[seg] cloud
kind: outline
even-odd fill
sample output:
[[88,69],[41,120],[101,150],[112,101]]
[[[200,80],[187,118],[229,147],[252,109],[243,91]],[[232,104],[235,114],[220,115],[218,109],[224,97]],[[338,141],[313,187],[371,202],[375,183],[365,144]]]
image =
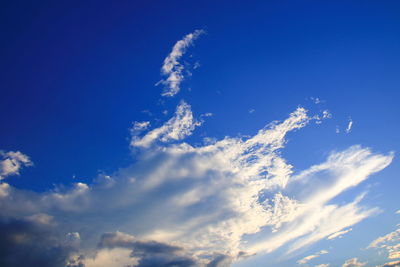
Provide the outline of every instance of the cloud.
[[323,102],[325,102],[320,99],[321,98],[316,97],[312,97],[310,98],[315,104],[319,104]]
[[[287,221],[286,225],[275,234],[269,237],[259,241],[249,249],[253,252],[270,252],[280,247],[290,241],[293,241],[288,249],[289,253],[294,251],[302,247],[307,246],[355,224],[378,211],[375,209],[366,209],[358,206],[364,195],[359,196],[352,202],[341,206],[327,203],[343,192],[357,185],[366,179],[372,174],[383,169],[392,161],[393,155],[390,154],[386,156],[374,154],[368,149],[362,148],[359,146],[354,146],[344,151],[332,153],[326,162],[313,166],[306,170],[292,177],[286,188],[289,193],[295,195],[299,204],[296,212],[291,212],[291,217]],[[306,186],[313,183],[312,187]]]
[[[2,219],[0,222],[0,265],[5,267],[24,266],[65,267],[70,257],[75,250],[74,244],[69,243],[65,236],[60,236],[55,229],[47,223],[43,223],[39,220],[15,219]],[[77,267],[80,265],[69,265],[70,267],[74,266]]]
[[164,63],[161,70],[162,74],[168,77],[164,80],[162,80],[158,83],[165,85],[164,91],[161,96],[171,97],[177,94],[180,90],[180,84],[184,79],[184,75],[183,73],[184,67],[179,61],[186,51],[186,49],[205,31],[201,30],[195,30],[193,33],[187,34],[184,38],[180,40],[174,45],[172,50],[170,54],[164,59]]
[[400,258],[400,226],[398,229],[383,236],[377,238],[371,242],[367,248],[370,249],[370,248],[381,249],[385,250],[388,255],[388,259],[395,259]]
[[149,127],[150,123],[146,121],[147,122],[135,122],[131,130],[132,135],[131,146],[134,147],[139,147],[146,148],[153,144],[156,141],[164,142],[168,142],[172,140],[180,140],[190,135],[196,126],[200,126],[201,122],[194,120],[190,105],[183,101],[181,101],[177,108],[174,116],[161,127],[154,129],[146,134],[142,137],[139,137],[139,134]]
[[353,123],[353,121],[350,117],[349,120],[347,127],[345,131],[347,132],[345,133],[350,133],[352,129]]
[[354,146],[342,151],[331,153],[327,160],[294,175],[292,166],[279,153],[287,143],[286,136],[289,132],[301,129],[317,117],[308,115],[304,108],[299,107],[284,120],[271,123],[252,136],[244,138],[228,137],[200,146],[193,146],[183,141],[200,124],[194,119],[190,106],[185,102],[180,102],[174,116],[159,127],[149,130],[150,122],[134,123],[132,130],[132,147],[139,149],[132,164],[111,174],[101,174],[92,184],[76,183],[69,187],[60,187],[47,192],[37,193],[18,189],[7,185],[2,189],[8,193],[0,200],[0,218],[7,220],[24,220],[32,223],[44,225],[51,230],[51,234],[45,234],[53,241],[46,247],[60,247],[62,253],[53,257],[49,264],[55,259],[73,266],[228,266],[242,256],[270,252],[286,244],[290,252],[309,245],[357,223],[377,211],[373,208],[364,208],[360,206],[363,195],[356,197],[354,201],[339,205],[331,203],[334,198],[350,188],[358,185],[374,173],[383,169],[392,162],[393,154],[378,154],[360,146]]
[[22,167],[27,166],[31,166],[34,164],[30,161],[29,157],[18,151],[10,151],[8,152],[0,151],[0,180],[2,180],[8,176],[15,175],[19,175],[19,172]]
[[379,267],[399,267],[400,265],[400,261],[394,261],[386,263],[384,265],[376,266]]
[[320,264],[318,265],[313,266],[315,267],[328,267],[331,265],[329,264]]
[[326,238],[329,240],[332,240],[338,238],[340,238],[345,234],[353,230],[352,229],[352,228],[349,229],[336,232]]
[[322,250],[318,252],[318,253],[310,255],[305,257],[300,260],[297,261],[297,264],[305,264],[311,260],[320,256],[321,255],[326,254],[329,252],[325,250]]
[[387,242],[391,242],[400,240],[400,228],[384,236],[378,238],[371,242],[367,248],[376,248],[384,246]]
[[346,260],[344,264],[343,263],[342,267],[361,267],[366,265],[367,264],[366,262],[362,263],[364,262],[359,262],[357,258],[354,258]]

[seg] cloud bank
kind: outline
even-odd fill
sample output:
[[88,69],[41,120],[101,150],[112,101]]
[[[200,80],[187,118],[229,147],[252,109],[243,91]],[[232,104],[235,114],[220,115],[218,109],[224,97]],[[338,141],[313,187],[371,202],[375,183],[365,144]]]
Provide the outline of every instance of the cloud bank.
[[[375,208],[364,208],[359,205],[363,195],[356,197],[354,201],[340,205],[330,203],[332,199],[389,165],[394,155],[374,154],[370,149],[354,146],[340,152],[332,152],[325,162],[313,166],[297,174],[293,174],[292,167],[281,155],[289,132],[303,128],[316,117],[309,116],[304,108],[298,108],[283,121],[272,123],[246,139],[230,137],[201,146],[193,146],[183,141],[198,125],[188,104],[182,101],[178,106],[175,115],[162,126],[149,130],[149,122],[134,123],[131,146],[137,150],[135,163],[110,175],[99,175],[91,185],[76,183],[70,188],[59,188],[49,192],[38,193],[19,190],[3,182],[2,187],[6,186],[8,191],[0,198],[2,227],[9,234],[3,237],[4,246],[13,247],[13,251],[28,251],[36,243],[41,242],[32,253],[32,261],[45,262],[51,266],[157,266],[229,266],[232,262],[256,253],[267,253],[287,244],[289,253],[338,233],[376,212]],[[7,252],[7,261],[3,266],[16,266],[21,258],[18,253]],[[27,158],[19,154],[18,158],[29,165]],[[6,169],[9,174],[18,172],[17,168]],[[3,155],[16,155],[11,152]]]
[[[296,173],[281,153],[287,143],[287,134],[307,126],[311,121],[320,122],[331,117],[329,112],[325,111],[321,114],[309,115],[305,108],[299,107],[282,120],[270,123],[253,135],[245,138],[229,137],[195,146],[184,141],[203,123],[202,115],[196,119],[188,103],[180,101],[174,115],[161,126],[152,129],[149,121],[132,123],[130,147],[134,156],[131,164],[112,173],[98,175],[91,184],[77,183],[41,193],[14,188],[6,182],[10,175],[18,175],[22,167],[33,165],[28,157],[20,152],[1,152],[0,171],[0,226],[1,266],[67,266],[71,267],[132,266],[229,266],[235,262],[255,254],[269,253],[285,246],[288,254],[327,238],[331,239],[345,233],[348,228],[377,212],[377,208],[362,207],[361,202],[365,194],[356,195],[352,201],[335,204],[335,198],[350,189],[357,186],[373,174],[387,167],[393,159],[393,153],[384,154],[374,153],[371,149],[355,145],[341,151],[332,151],[326,160]],[[161,82],[166,86],[163,96],[173,96],[179,92],[183,74],[183,67],[179,61],[187,48],[203,31],[195,31],[176,43],[170,54],[164,61],[162,73],[168,77]],[[317,256],[310,255],[299,262],[305,262]],[[318,256],[327,252],[320,251]]]

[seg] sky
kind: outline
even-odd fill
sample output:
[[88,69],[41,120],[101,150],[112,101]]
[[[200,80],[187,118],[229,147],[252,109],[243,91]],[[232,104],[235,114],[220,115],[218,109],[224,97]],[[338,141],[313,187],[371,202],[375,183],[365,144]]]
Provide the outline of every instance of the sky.
[[400,266],[399,142],[400,90],[400,3],[392,1],[45,1],[5,1],[0,10],[0,113],[0,266],[124,267],[128,266],[265,267],[321,267]]

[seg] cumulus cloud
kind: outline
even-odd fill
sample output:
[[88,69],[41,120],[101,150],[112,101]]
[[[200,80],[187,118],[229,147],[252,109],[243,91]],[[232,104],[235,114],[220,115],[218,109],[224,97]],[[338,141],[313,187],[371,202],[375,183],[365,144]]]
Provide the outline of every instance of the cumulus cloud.
[[366,265],[368,263],[364,262],[360,262],[359,263],[358,258],[354,258],[346,260],[344,264],[343,263],[342,267],[361,267]]
[[318,253],[307,256],[297,261],[297,264],[305,264],[311,260],[320,256],[324,254],[326,254],[329,252],[325,250],[322,250],[318,252]]
[[187,34],[184,38],[180,40],[173,46],[172,50],[168,56],[164,59],[164,63],[161,70],[162,74],[167,78],[158,82],[165,86],[162,96],[172,97],[177,94],[180,90],[180,85],[184,78],[184,67],[179,61],[186,51],[189,46],[192,45],[193,41],[197,39],[200,35],[204,33],[204,30],[195,30],[193,33]]
[[8,176],[15,175],[19,175],[19,172],[22,167],[26,166],[30,166],[33,164],[30,160],[28,156],[18,151],[10,151],[8,152],[0,151],[0,180],[2,180]]
[[313,266],[315,267],[328,267],[331,265],[329,264],[319,264],[317,265]]

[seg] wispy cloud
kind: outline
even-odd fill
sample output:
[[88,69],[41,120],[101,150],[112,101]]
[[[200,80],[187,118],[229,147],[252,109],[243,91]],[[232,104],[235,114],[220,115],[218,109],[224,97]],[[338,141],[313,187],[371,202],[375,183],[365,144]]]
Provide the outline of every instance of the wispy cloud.
[[400,266],[400,260],[398,261],[393,261],[386,263],[384,265],[380,265],[376,267],[396,267]]
[[358,258],[354,258],[346,260],[344,264],[343,263],[342,267],[361,267],[366,265],[368,263],[366,262],[360,262],[359,263]]
[[154,142],[159,141],[164,142],[168,142],[172,140],[180,140],[190,135],[195,128],[197,126],[201,125],[201,122],[194,120],[190,105],[183,101],[181,101],[177,108],[174,116],[161,127],[155,129],[149,132],[142,137],[139,136],[143,131],[149,127],[150,123],[148,122],[135,122],[131,130],[132,135],[131,146],[134,147],[142,147],[146,148],[153,144]]
[[162,94],[164,96],[171,97],[177,94],[180,90],[180,85],[184,78],[184,67],[179,61],[186,51],[189,46],[192,45],[193,41],[197,39],[200,35],[205,32],[202,30],[195,30],[193,33],[187,34],[184,38],[180,40],[173,46],[172,50],[168,56],[164,59],[164,63],[161,69],[162,74],[167,78],[163,80],[159,82],[165,86],[164,90]]
[[383,236],[377,238],[370,243],[367,248],[371,248],[380,249],[386,251],[388,259],[395,259],[400,258],[400,228],[399,226],[396,230],[389,233]]
[[326,238],[329,240],[332,240],[338,238],[340,238],[345,234],[353,230],[352,229],[351,227],[350,229],[348,229],[336,232]]
[[8,176],[15,175],[19,175],[19,172],[21,168],[25,166],[29,166],[33,165],[28,156],[18,151],[10,151],[8,152],[0,151],[0,180],[1,180]]
[[[329,203],[333,198],[363,181],[372,174],[385,168],[392,160],[393,154],[384,155],[372,153],[369,149],[355,146],[341,152],[333,152],[326,161],[293,175],[292,167],[280,154],[286,143],[286,133],[305,127],[316,116],[309,116],[304,108],[298,108],[283,121],[270,124],[248,138],[226,138],[195,147],[183,141],[199,124],[194,118],[189,104],[182,102],[178,105],[175,115],[158,128],[150,129],[150,122],[135,123],[132,129],[133,137],[131,145],[141,149],[132,165],[109,175],[100,175],[93,184],[76,183],[70,188],[60,188],[49,192],[37,193],[22,191],[7,185],[8,193],[1,200],[1,218],[13,218],[30,227],[44,228],[46,235],[55,242],[50,244],[64,249],[54,258],[61,257],[72,266],[80,264],[87,266],[120,266],[147,266],[146,264],[185,266],[219,266],[229,264],[242,256],[273,251],[283,245],[289,245],[289,252],[311,244],[351,226],[374,213],[377,209],[366,209],[359,206],[362,196],[347,204],[337,205]],[[258,241],[245,242],[244,237],[259,235]],[[22,236],[26,228],[18,228],[14,235]],[[47,255],[45,247],[37,246],[39,254]],[[29,238],[27,242],[33,245],[35,238]],[[21,244],[12,239],[16,247]]]
[[352,129],[353,125],[353,121],[350,117],[348,123],[346,130],[346,133],[350,133]]
[[305,264],[309,262],[311,260],[315,258],[319,257],[324,254],[326,254],[329,252],[325,250],[322,250],[318,252],[318,253],[307,256],[297,261],[297,264]]

